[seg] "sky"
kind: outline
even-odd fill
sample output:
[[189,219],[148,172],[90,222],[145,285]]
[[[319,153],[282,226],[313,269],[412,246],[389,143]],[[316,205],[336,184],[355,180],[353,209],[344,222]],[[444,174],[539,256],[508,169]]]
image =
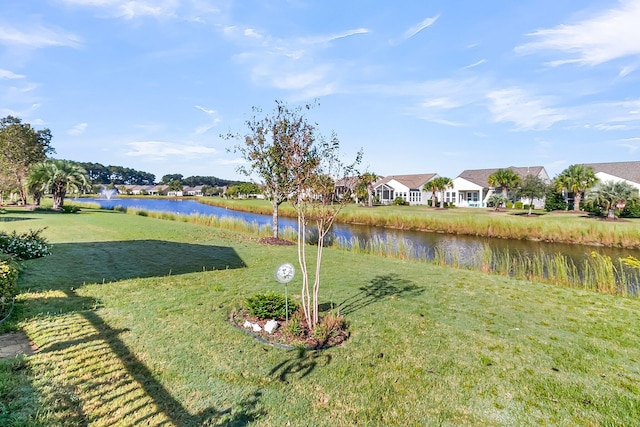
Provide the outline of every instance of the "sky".
[[229,133],[245,135],[253,107],[261,108],[263,117],[273,111],[277,99],[293,107],[317,100],[317,106],[305,114],[324,136],[336,132],[347,162],[362,148],[364,155],[361,169],[381,175],[436,173],[453,179],[466,169],[544,166],[551,178],[571,164],[640,160],[640,0],[457,0],[382,1],[378,0],[4,0],[0,17],[0,117],[14,115],[38,129],[50,128],[55,158],[122,166],[154,174],[158,181],[167,174],[214,176],[227,179],[244,179],[236,170],[243,160],[230,149],[241,141],[221,137]]

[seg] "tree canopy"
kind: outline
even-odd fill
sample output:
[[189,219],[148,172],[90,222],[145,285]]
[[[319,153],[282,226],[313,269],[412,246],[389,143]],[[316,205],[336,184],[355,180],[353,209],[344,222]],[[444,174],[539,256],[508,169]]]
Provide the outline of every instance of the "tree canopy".
[[532,211],[533,199],[542,199],[545,195],[548,187],[546,183],[542,179],[537,176],[531,175],[526,175],[522,180],[516,192],[520,197],[529,198],[529,210],[528,214],[531,215]]
[[36,164],[29,173],[28,178],[29,188],[42,194],[50,192],[53,196],[53,209],[56,210],[62,209],[65,197],[68,192],[80,192],[90,188],[90,182],[85,170],[76,163],[64,160],[46,160],[46,161]]
[[517,186],[520,182],[520,178],[517,173],[510,169],[499,169],[489,176],[488,181],[488,185],[495,187],[501,187],[503,196],[508,197],[508,190],[513,188]]
[[7,176],[0,181],[10,185],[19,192],[22,205],[27,204],[27,197],[26,178],[31,167],[37,163],[45,160],[47,155],[56,152],[51,145],[52,136],[49,129],[34,130],[29,123],[24,123],[18,118],[10,115],[0,120],[0,174]]
[[252,107],[253,116],[245,122],[247,132],[243,135],[230,133],[221,137],[242,141],[233,147],[232,151],[239,154],[246,161],[246,165],[241,165],[237,168],[238,172],[250,178],[259,178],[265,197],[272,203],[272,230],[274,238],[278,238],[279,233],[278,220],[278,208],[290,195],[293,188],[295,167],[291,161],[305,154],[291,151],[294,147],[301,147],[305,144],[313,144],[315,137],[315,126],[307,121],[303,111],[311,109],[311,105],[300,106],[291,108],[285,102],[277,101],[273,111],[265,115],[260,107]]
[[602,182],[587,193],[586,201],[600,208],[606,215],[610,219],[616,219],[615,212],[621,209],[623,204],[638,196],[638,190],[633,186],[627,182],[623,181],[614,181],[610,181]]
[[580,210],[580,203],[582,199],[582,193],[586,190],[594,186],[598,181],[594,171],[591,167],[586,167],[575,163],[564,170],[555,178],[554,183],[557,190],[561,192],[565,191],[573,193],[574,197],[574,205],[573,210],[577,212]]

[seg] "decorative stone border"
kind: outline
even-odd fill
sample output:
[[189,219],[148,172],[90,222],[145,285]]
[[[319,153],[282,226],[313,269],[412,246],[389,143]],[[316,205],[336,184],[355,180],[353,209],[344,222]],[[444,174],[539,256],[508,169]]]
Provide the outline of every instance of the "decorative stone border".
[[[240,325],[235,321],[235,310],[231,310],[229,317],[231,324],[253,338],[262,343],[283,349],[288,350],[294,350],[298,348],[290,345],[268,340],[257,334],[256,334]],[[305,349],[310,350],[314,349],[311,347],[305,347]]]

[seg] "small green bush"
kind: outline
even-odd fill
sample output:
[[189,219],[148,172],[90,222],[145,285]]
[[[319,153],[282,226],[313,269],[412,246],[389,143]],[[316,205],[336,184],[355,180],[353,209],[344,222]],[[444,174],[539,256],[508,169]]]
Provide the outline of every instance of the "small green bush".
[[24,260],[42,257],[50,254],[51,248],[46,238],[42,237],[41,234],[44,229],[32,230],[19,234],[15,230],[9,234],[0,230],[0,253],[10,254],[19,260]]
[[[247,311],[260,319],[285,319],[287,314],[286,309],[287,303],[284,295],[272,292],[269,293],[257,294],[251,297],[246,298],[245,302]],[[296,307],[293,301],[288,297],[288,306],[289,315],[290,317]]]
[[0,258],[0,320],[8,311],[11,303],[16,292],[16,287],[19,271],[17,264],[15,262],[11,261],[5,257]]
[[523,209],[523,203],[521,201],[517,201],[515,204],[515,209],[519,209],[519,210]]
[[397,197],[393,200],[393,204],[398,206],[402,206],[409,205],[409,203],[405,201],[402,197]]
[[635,200],[630,200],[632,201],[627,202],[625,207],[623,211],[621,212],[620,216],[626,218],[640,218],[640,202],[639,202]]
[[80,212],[81,209],[77,206],[71,205],[63,205],[62,208],[62,212],[65,213],[76,213]]

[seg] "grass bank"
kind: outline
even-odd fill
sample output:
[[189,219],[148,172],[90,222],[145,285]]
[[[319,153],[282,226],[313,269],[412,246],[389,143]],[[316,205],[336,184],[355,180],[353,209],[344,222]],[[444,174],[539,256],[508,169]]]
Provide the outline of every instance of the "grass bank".
[[[325,307],[338,308],[350,324],[351,338],[344,346],[317,352],[286,351],[259,343],[227,322],[230,311],[255,292],[284,290],[273,278],[276,266],[283,261],[296,262],[296,248],[259,245],[253,235],[201,225],[108,211],[84,210],[80,214],[10,213],[0,224],[0,230],[45,228],[44,234],[54,245],[52,256],[24,262],[14,326],[24,329],[40,348],[40,353],[25,359],[0,362],[0,425],[247,425],[270,426],[293,425],[339,426],[362,425],[461,425],[465,426],[558,425],[636,425],[640,420],[640,339],[635,332],[640,316],[638,300],[421,263],[327,249],[321,293]],[[299,276],[288,288],[295,295]]]
[[[354,205],[347,205],[338,218],[340,222],[393,228],[439,232],[487,237],[591,245],[599,245],[624,248],[640,248],[640,219],[628,219],[609,222],[583,214],[575,214],[571,212],[536,212],[535,216],[530,217],[525,215],[526,211],[495,211],[486,209],[454,208],[442,210],[430,208],[426,206],[378,206],[371,208]],[[271,215],[271,204],[264,200],[233,200],[218,198],[203,198],[201,202],[248,212]],[[296,216],[293,208],[285,202],[281,207],[280,212],[282,216]]]

